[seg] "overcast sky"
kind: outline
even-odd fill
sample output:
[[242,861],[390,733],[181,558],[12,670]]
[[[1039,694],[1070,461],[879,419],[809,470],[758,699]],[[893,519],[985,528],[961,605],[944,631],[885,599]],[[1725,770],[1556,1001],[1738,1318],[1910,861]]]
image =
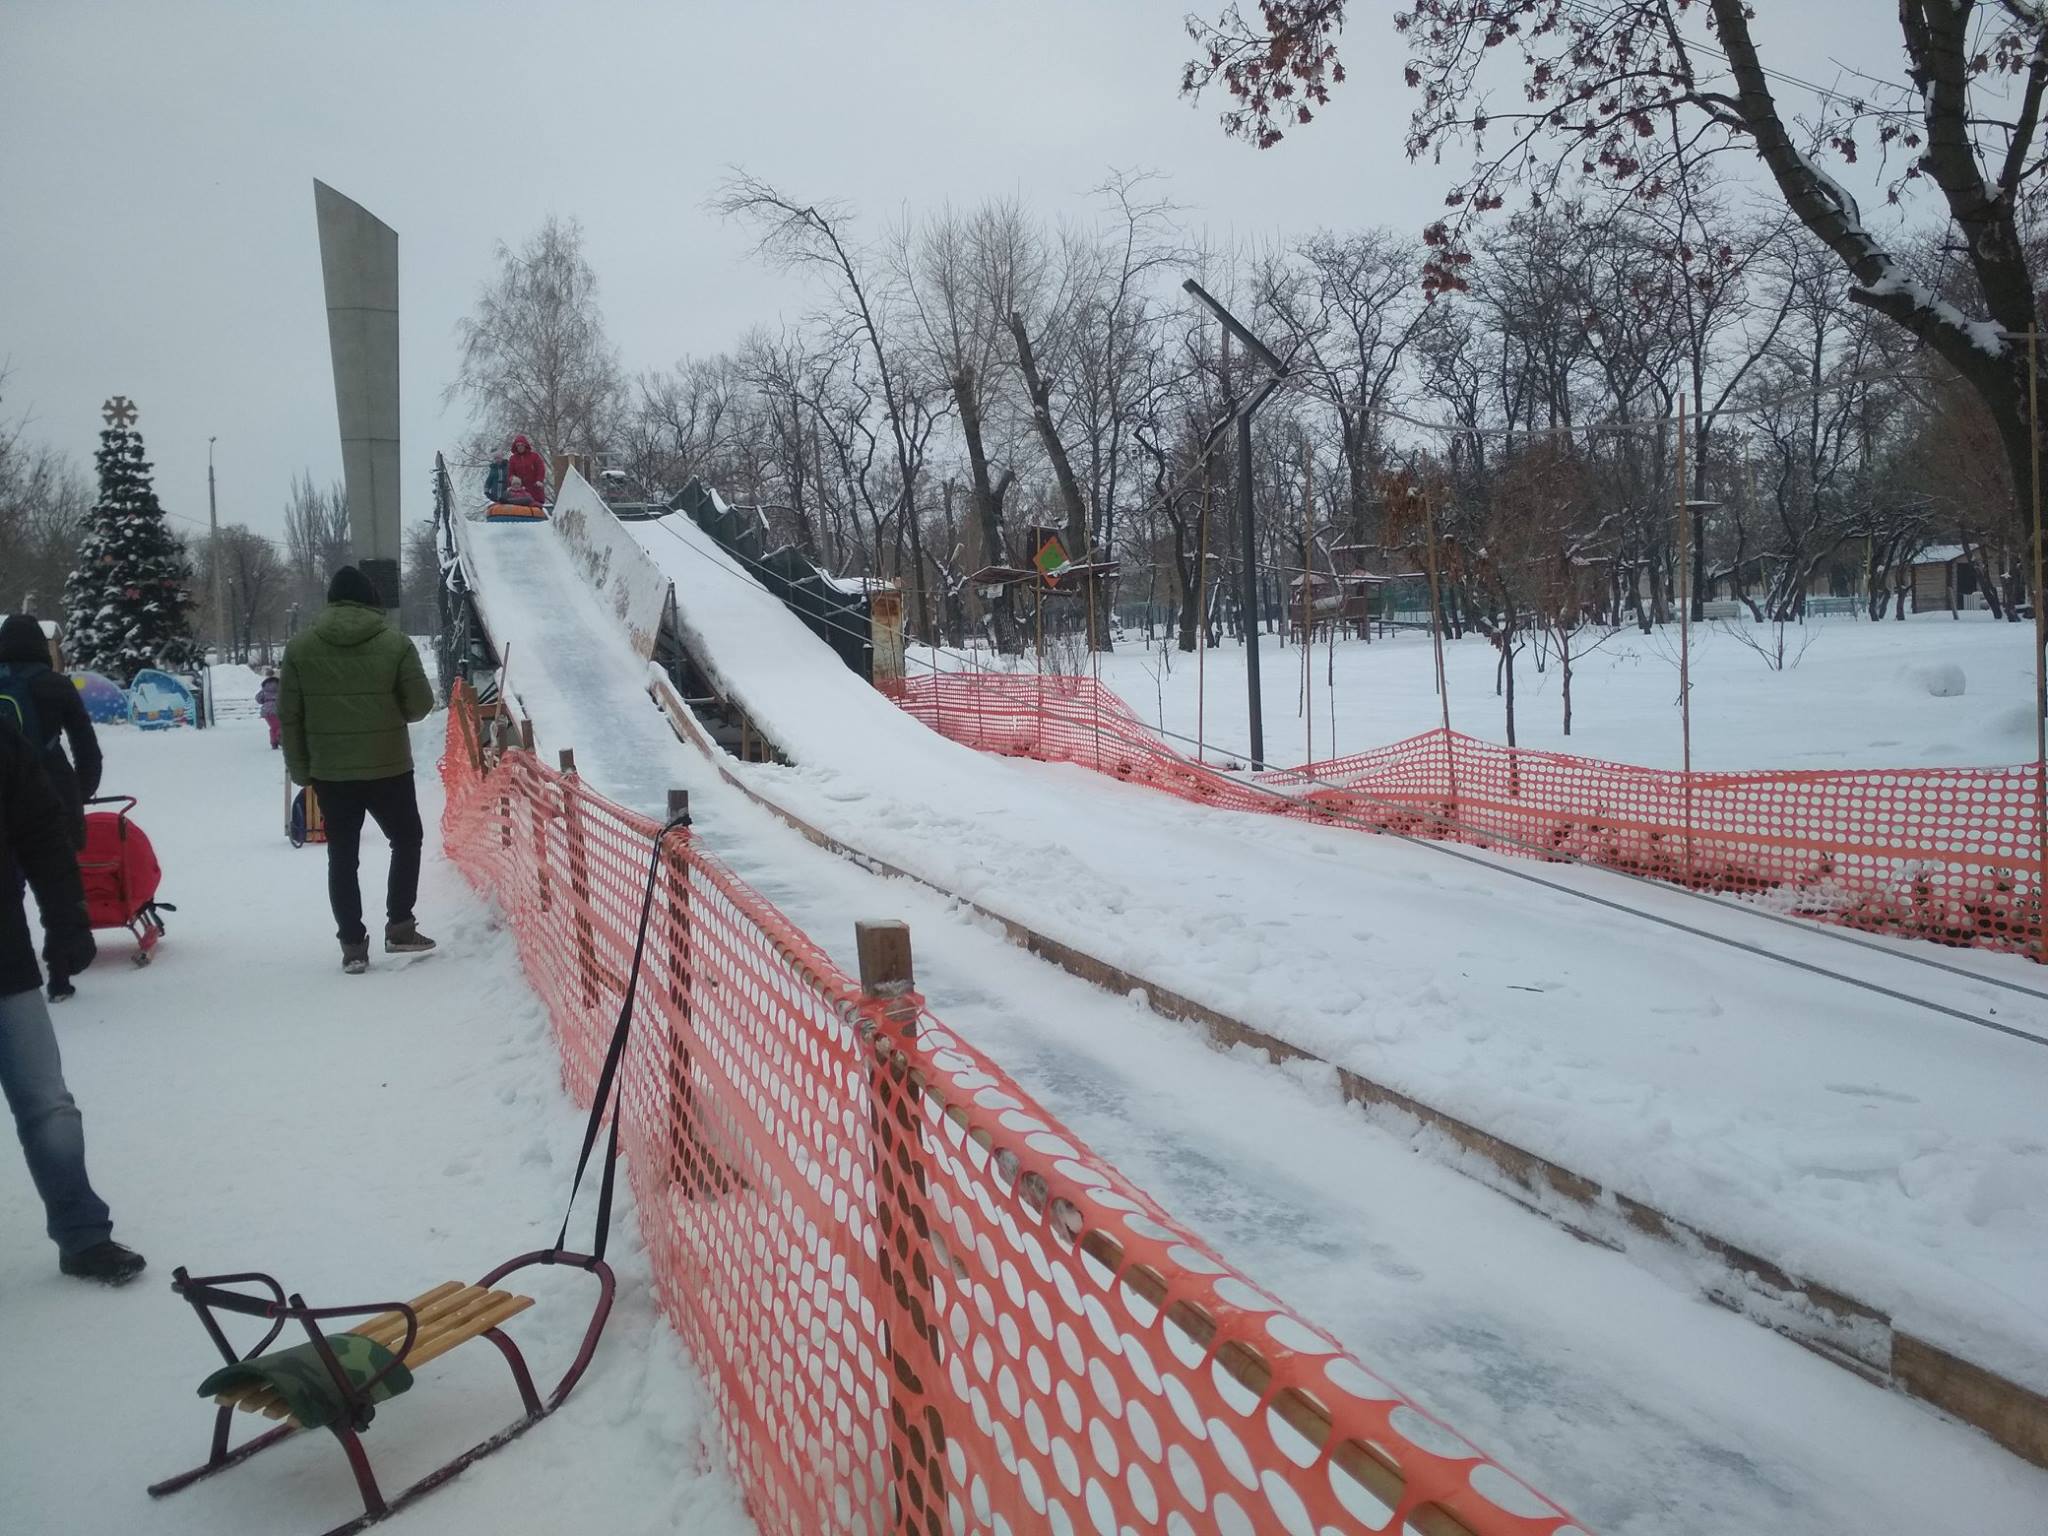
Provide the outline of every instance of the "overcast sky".
[[[426,516],[432,450],[456,441],[462,408],[440,403],[454,363],[453,327],[490,271],[494,242],[520,243],[550,211],[582,221],[609,328],[630,371],[728,347],[750,327],[807,308],[806,290],[752,261],[750,238],[702,206],[728,167],[740,165],[808,199],[848,198],[871,230],[902,211],[1014,191],[1045,215],[1079,211],[1110,166],[1165,172],[1171,195],[1215,235],[1254,237],[1374,223],[1414,232],[1435,215],[1452,169],[1409,166],[1400,149],[1409,101],[1388,5],[1358,0],[1344,55],[1352,77],[1317,124],[1264,154],[1222,136],[1213,101],[1193,108],[1176,94],[1186,0],[648,0],[588,0],[574,7],[425,0],[227,3],[0,0],[0,358],[12,366],[0,419],[30,415],[30,432],[90,460],[106,395],[134,397],[166,509],[205,524],[207,437],[216,436],[221,518],[276,534],[290,476],[306,467],[323,483],[341,472],[311,190],[316,176],[361,202],[400,232],[405,517]],[[1804,0],[1758,22],[1766,48],[1784,31],[1783,67],[1827,80],[1836,73],[1814,39],[1895,47],[1895,13],[1877,0]]]

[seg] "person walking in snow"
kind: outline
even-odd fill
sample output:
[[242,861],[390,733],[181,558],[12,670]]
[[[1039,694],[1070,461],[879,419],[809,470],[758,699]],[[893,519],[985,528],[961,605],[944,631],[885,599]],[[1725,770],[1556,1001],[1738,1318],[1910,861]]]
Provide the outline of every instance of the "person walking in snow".
[[359,840],[365,817],[374,820],[390,846],[384,947],[387,953],[418,953],[436,946],[418,930],[414,914],[423,840],[407,726],[430,713],[433,696],[412,641],[387,623],[378,594],[368,577],[348,565],[333,574],[323,611],[309,628],[287,642],[280,679],[279,706],[285,766],[292,783],[313,787],[325,822],[329,897],[347,974],[367,971],[369,947],[358,880]]
[[32,1181],[45,1206],[47,1234],[57,1245],[63,1274],[118,1285],[134,1278],[146,1266],[142,1256],[113,1240],[110,1211],[91,1186],[86,1170],[82,1118],[64,1079],[60,1052],[44,998],[22,893],[22,881],[33,887],[41,913],[45,957],[54,972],[73,975],[89,967],[96,954],[75,855],[67,831],[68,810],[51,785],[35,746],[8,721],[0,718],[0,1086],[12,1114]]
[[[104,763],[94,727],[79,690],[50,664],[51,654],[40,623],[32,614],[14,614],[0,622],[0,717],[15,726],[35,747],[43,769],[64,810],[64,828],[75,857],[85,842],[84,803],[98,792]],[[64,1001],[74,994],[71,975],[53,962],[50,968],[49,991],[51,1002]]]
[[513,437],[511,454],[506,462],[510,483],[522,483],[535,505],[544,505],[547,501],[547,471],[545,463],[524,434]]
[[279,750],[281,742],[281,725],[279,703],[280,684],[275,670],[269,670],[258,689],[256,696],[260,714],[267,724],[271,750]]

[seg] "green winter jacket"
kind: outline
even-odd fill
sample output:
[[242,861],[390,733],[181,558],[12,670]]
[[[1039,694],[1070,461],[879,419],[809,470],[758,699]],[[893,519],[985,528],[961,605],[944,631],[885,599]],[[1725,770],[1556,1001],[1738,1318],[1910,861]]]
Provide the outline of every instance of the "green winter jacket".
[[413,768],[407,725],[428,715],[434,699],[412,640],[390,627],[379,609],[347,601],[328,603],[311,627],[288,642],[280,672],[279,707],[284,764],[293,783],[302,785],[312,780],[367,780],[404,774]]

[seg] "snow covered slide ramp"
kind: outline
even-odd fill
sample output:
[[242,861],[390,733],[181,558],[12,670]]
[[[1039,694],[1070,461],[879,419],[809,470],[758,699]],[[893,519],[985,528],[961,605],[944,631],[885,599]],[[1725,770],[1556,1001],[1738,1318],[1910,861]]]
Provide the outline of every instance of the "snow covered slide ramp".
[[[859,681],[701,531],[674,517],[632,531],[674,581],[678,621],[707,669],[790,748],[798,767],[774,772],[729,766],[778,805],[858,850],[1182,996],[1426,1106],[1708,1238],[1701,1284],[1777,1325],[1820,1340],[1913,1391],[1934,1395],[1926,1348],[1987,1366],[2011,1384],[2048,1390],[2048,1320],[2027,1300],[2048,1264],[2048,1150],[2038,1138],[2038,1105],[2048,1090],[2048,1049],[1990,1035],[1814,977],[1474,872],[1427,849],[1376,841],[1367,860],[1350,834],[1217,813],[1111,783],[1080,769],[990,758],[935,737]],[[1942,985],[2040,1033],[2044,1010],[1946,981]],[[1772,934],[1772,948],[1823,965],[1839,962],[1826,935]],[[1911,966],[1872,955],[1871,976],[1914,993],[1928,984]],[[1629,890],[1630,901],[1694,922],[1681,895]],[[2048,1460],[2048,1420],[2033,1421],[2026,1455]],[[1648,1219],[1612,1222],[1617,1244],[1634,1242]],[[1574,871],[1558,877],[1608,892],[1612,877]],[[1808,1308],[1824,1291],[1855,1300],[1830,1313]],[[1746,934],[1748,919],[1732,913],[1709,921]],[[1787,1276],[1810,1283],[1787,1304]]]
[[590,568],[555,523],[521,524],[458,523],[458,539],[483,621],[505,665],[505,687],[534,726],[543,752],[572,745],[580,755],[579,769],[632,809],[659,812],[672,785],[676,739],[647,693],[648,664],[633,644],[633,608],[622,610],[589,582]]

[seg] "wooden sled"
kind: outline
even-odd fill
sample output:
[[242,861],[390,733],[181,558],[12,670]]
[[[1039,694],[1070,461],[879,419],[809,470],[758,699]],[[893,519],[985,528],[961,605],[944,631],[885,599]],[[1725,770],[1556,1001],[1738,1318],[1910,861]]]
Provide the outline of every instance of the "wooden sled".
[[[527,1253],[494,1269],[472,1286],[450,1281],[406,1303],[384,1302],[338,1307],[309,1307],[298,1293],[287,1296],[275,1278],[259,1272],[193,1278],[182,1266],[174,1272],[173,1289],[191,1304],[228,1366],[252,1377],[284,1356],[312,1352],[325,1376],[316,1382],[326,1422],[304,1425],[281,1390],[258,1380],[244,1381],[214,1395],[217,1410],[210,1455],[202,1465],[149,1487],[152,1498],[168,1495],[240,1462],[310,1426],[330,1430],[344,1451],[363,1501],[363,1513],[330,1528],[323,1536],[342,1536],[363,1530],[450,1481],[466,1467],[508,1443],[561,1405],[589,1365],[613,1303],[616,1280],[603,1258],[555,1249]],[[379,1400],[398,1395],[412,1386],[411,1371],[479,1336],[492,1341],[510,1369],[523,1409],[523,1415],[394,1496],[383,1495],[362,1442]],[[593,1273],[600,1287],[596,1306],[574,1360],[545,1402],[538,1395],[522,1353],[499,1326],[532,1304],[531,1299],[496,1288],[504,1277],[532,1265],[564,1265]],[[214,1314],[219,1311],[267,1319],[271,1325],[252,1349],[238,1355]],[[336,1341],[372,1341],[388,1362],[360,1381],[342,1366]],[[228,1442],[237,1411],[283,1422],[230,1451]],[[304,1327],[308,1345],[265,1355],[290,1323]],[[322,1333],[323,1319],[366,1318],[344,1336]],[[261,1287],[267,1295],[230,1287]]]
[[[329,1529],[323,1536],[350,1536],[453,1480],[464,1468],[508,1443],[560,1406],[588,1368],[614,1302],[615,1277],[605,1258],[615,1186],[621,1113],[610,1114],[610,1135],[603,1156],[591,1253],[568,1251],[567,1232],[575,1201],[620,1080],[662,859],[662,839],[690,824],[686,807],[673,813],[652,842],[635,943],[619,1013],[595,1091],[560,1233],[554,1246],[510,1259],[469,1287],[451,1281],[410,1301],[314,1308],[263,1272],[193,1277],[182,1266],[173,1272],[173,1290],[191,1304],[226,1364],[200,1387],[217,1405],[211,1450],[206,1463],[149,1487],[152,1497],[163,1497],[248,1458],[304,1429],[328,1429],[338,1439],[362,1495],[363,1513]],[[491,1340],[510,1368],[524,1415],[388,1499],[379,1488],[362,1441],[378,1403],[411,1389],[413,1369],[479,1336]],[[573,1362],[545,1401],[539,1397],[522,1354],[500,1325],[533,1304],[529,1298],[497,1288],[501,1279],[534,1265],[562,1265],[587,1271],[596,1278],[600,1294]],[[238,1355],[214,1315],[217,1311],[264,1319],[271,1325],[254,1347]],[[283,1421],[231,1451],[228,1445],[237,1411]],[[304,1328],[308,1343],[266,1354],[293,1322]],[[344,1334],[326,1335],[320,1323],[337,1318],[365,1319]]]

